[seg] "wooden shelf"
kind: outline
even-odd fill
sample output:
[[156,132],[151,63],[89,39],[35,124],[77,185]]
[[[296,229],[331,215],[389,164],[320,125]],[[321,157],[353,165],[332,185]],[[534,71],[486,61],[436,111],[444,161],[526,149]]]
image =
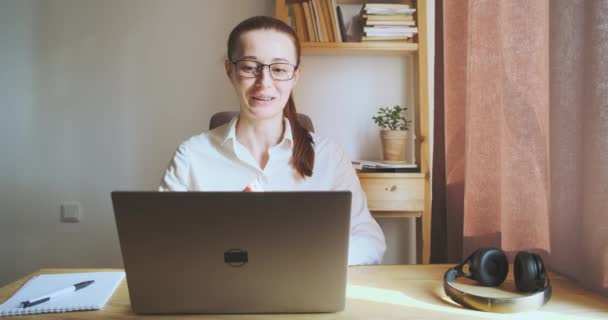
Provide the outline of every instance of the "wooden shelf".
[[[338,0],[336,1],[338,5],[343,4],[355,4],[374,3],[409,3],[417,1],[415,0]],[[280,0],[283,2],[291,4],[298,1],[302,1],[300,0]]]
[[[415,42],[401,42],[379,41],[368,41],[366,42],[302,42],[303,55],[321,56],[342,55],[394,56],[399,56],[417,54],[419,50],[419,44]],[[287,5],[293,3],[295,0],[279,0],[275,2],[276,4],[276,16],[284,21],[287,21]],[[409,3],[409,1],[397,0],[338,0],[337,4],[362,4],[367,2],[390,3]]]
[[[429,133],[428,74],[428,60],[426,8],[428,0],[337,0],[337,4],[392,3],[413,3],[416,8],[415,18],[418,31],[415,42],[302,42],[302,54],[312,56],[349,56],[354,55],[377,56],[412,56],[414,68],[413,72],[414,112],[414,126],[413,131],[416,137],[421,137],[415,140],[415,162],[419,164],[421,173],[358,173],[363,184],[377,191],[375,195],[381,197],[379,202],[368,203],[371,209],[380,209],[382,213],[375,212],[374,217],[406,217],[415,216],[421,219],[422,237],[421,241],[422,253],[422,262],[426,264],[430,262],[431,205],[430,158]],[[293,3],[297,0],[276,0],[276,17],[288,22],[288,5]],[[400,192],[394,200],[382,198],[388,191],[377,186],[381,183],[386,183],[388,190],[397,190],[406,189],[408,192]]]
[[304,42],[302,45],[303,55],[379,55],[383,56],[397,55],[401,56],[409,54],[414,54],[418,52],[418,44],[405,42],[398,43],[392,42],[344,42],[340,43],[332,42]]
[[397,211],[371,211],[372,216],[375,218],[421,218],[422,216],[422,212]]

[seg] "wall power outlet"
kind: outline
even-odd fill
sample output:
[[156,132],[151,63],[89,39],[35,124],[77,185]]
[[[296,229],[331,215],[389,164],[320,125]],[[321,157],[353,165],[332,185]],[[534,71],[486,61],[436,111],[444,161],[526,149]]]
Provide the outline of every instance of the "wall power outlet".
[[65,202],[61,204],[61,221],[64,222],[79,222],[81,219],[81,204],[78,202]]

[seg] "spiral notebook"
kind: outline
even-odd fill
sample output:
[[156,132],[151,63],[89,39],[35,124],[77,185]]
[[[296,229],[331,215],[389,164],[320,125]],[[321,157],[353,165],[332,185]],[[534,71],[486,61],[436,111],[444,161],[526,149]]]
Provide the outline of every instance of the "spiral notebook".
[[[11,297],[5,302],[0,305],[0,316],[7,316],[31,314],[91,310],[96,310],[100,309],[104,306],[125,277],[125,272],[90,272],[86,273],[45,274],[34,277],[27,282]],[[32,307],[24,308],[20,307],[21,302],[37,297],[42,296],[54,291],[62,289],[74,284],[94,279],[94,283],[85,288],[59,297]]]

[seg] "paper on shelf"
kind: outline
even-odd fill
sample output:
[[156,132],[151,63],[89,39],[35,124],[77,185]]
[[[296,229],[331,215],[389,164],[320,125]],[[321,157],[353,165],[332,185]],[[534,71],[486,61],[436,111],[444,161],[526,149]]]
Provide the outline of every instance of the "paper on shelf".
[[355,166],[365,167],[382,168],[418,168],[417,164],[413,163],[414,164],[404,163],[398,163],[400,164],[383,162],[380,160],[354,160],[356,161],[352,161],[354,167]]

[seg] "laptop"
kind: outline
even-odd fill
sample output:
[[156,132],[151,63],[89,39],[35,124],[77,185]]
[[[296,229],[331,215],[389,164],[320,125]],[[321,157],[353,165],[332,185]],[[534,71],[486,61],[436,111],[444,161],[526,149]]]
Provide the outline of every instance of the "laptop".
[[132,309],[139,314],[306,313],[336,312],[344,310],[349,236],[351,195],[350,191],[294,192],[146,192],[116,191],[111,194]]

